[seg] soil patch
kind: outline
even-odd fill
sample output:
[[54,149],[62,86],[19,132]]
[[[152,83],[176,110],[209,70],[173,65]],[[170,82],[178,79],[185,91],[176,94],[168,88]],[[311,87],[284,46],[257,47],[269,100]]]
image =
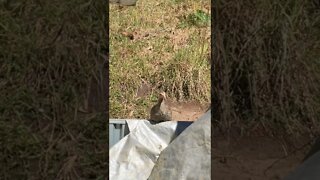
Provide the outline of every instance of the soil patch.
[[207,104],[201,104],[197,102],[176,102],[174,103],[170,103],[170,108],[171,106],[173,120],[178,121],[195,121],[205,113],[205,112],[209,109],[207,108],[211,106]]
[[212,162],[213,174],[214,179],[225,180],[277,180],[282,179],[288,175],[292,170],[300,164],[310,148],[310,146],[306,144],[310,141],[307,136],[301,137],[293,142],[285,141],[280,138],[261,136],[255,135],[243,137],[232,135],[224,135],[220,134],[213,137],[213,158]]

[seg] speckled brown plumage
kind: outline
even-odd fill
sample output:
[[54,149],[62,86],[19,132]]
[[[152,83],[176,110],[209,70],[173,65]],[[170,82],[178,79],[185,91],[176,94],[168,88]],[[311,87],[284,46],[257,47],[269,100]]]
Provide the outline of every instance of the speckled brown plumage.
[[158,103],[152,107],[150,114],[150,120],[155,121],[171,121],[172,119],[172,112],[169,106],[166,101],[167,99],[165,92],[163,92],[159,94]]

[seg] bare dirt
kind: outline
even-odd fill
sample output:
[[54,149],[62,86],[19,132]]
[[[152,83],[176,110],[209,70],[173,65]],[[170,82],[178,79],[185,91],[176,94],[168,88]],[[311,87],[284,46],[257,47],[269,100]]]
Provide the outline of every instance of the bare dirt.
[[210,105],[206,104],[205,105],[201,104],[198,102],[193,102],[189,101],[191,102],[171,102],[170,105],[172,112],[172,119],[176,121],[195,121],[205,113],[208,109],[209,106],[210,108]]
[[243,137],[232,135],[228,135],[216,134],[213,138],[213,151],[212,149],[213,158],[212,162],[213,174],[214,179],[221,180],[277,180],[282,179],[288,175],[292,170],[300,164],[310,148],[310,146],[306,145],[310,140],[306,137],[301,137],[297,140],[293,141],[284,140],[280,138],[269,137],[265,136],[254,135]]

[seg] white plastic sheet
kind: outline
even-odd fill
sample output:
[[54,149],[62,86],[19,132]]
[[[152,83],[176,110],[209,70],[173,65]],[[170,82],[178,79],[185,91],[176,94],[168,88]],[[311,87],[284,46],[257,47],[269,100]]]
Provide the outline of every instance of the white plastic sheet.
[[152,125],[148,120],[128,120],[127,122],[129,127],[130,133],[110,149],[109,154],[110,162],[109,164],[110,180],[143,180],[150,179],[154,180],[159,179],[172,179],[176,180],[191,179],[210,179],[211,136],[210,131],[210,111],[197,121],[192,124],[176,138],[177,131],[179,131],[179,126],[184,122],[178,122],[170,121]]
[[130,133],[121,140],[110,149],[109,154],[110,161],[109,165],[110,179],[113,180],[125,180],[132,179],[143,180],[148,178],[155,163],[159,155],[164,148],[171,142],[175,135],[174,136],[177,123],[173,122],[164,122],[159,124],[153,125],[147,120],[128,120],[127,122],[129,127]]

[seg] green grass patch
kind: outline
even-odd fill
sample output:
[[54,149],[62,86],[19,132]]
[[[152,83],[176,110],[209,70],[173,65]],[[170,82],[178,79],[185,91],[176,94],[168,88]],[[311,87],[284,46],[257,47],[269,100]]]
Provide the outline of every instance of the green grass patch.
[[185,28],[189,26],[203,27],[210,26],[210,18],[211,20],[210,14],[206,13],[202,10],[198,10],[194,13],[190,14],[186,16],[182,16],[181,19],[181,23],[177,26],[181,28]]

